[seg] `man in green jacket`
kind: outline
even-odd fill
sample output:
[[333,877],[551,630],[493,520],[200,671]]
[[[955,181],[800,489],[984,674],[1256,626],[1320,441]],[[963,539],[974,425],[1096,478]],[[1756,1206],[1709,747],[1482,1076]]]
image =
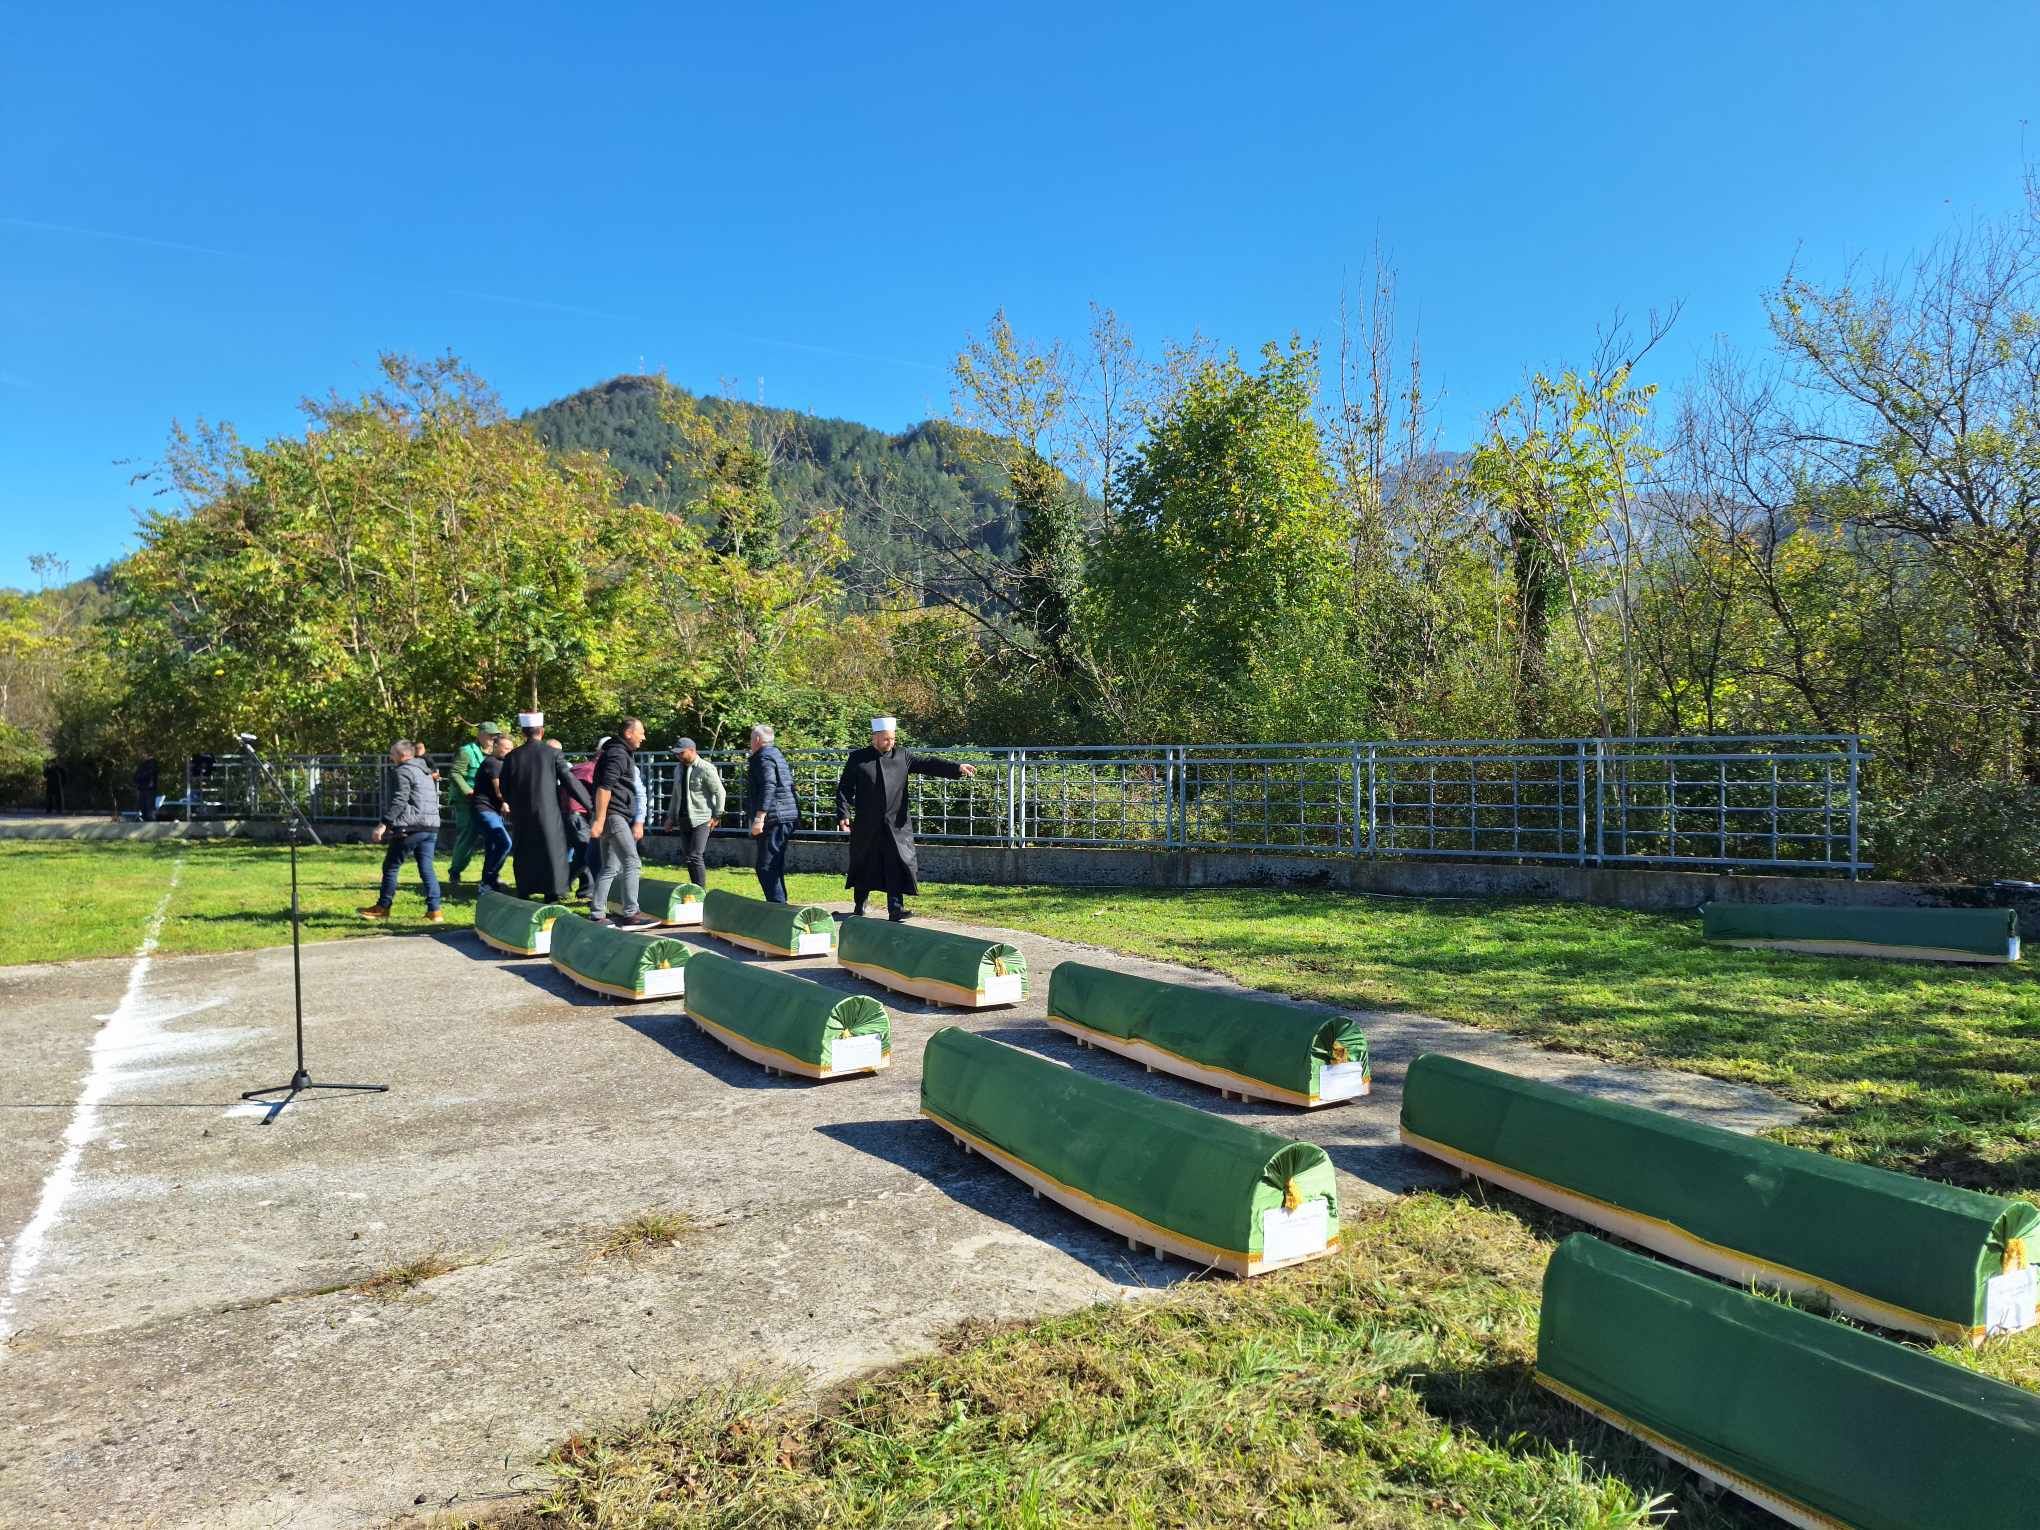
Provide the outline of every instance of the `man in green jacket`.
[[682,836],[682,859],[692,883],[706,887],[705,849],[710,832],[715,828],[726,805],[726,788],[715,766],[700,755],[694,739],[683,737],[675,744],[677,758],[675,783],[665,827]]
[[502,730],[493,721],[478,724],[473,739],[463,745],[457,753],[451,774],[453,789],[452,813],[456,832],[447,882],[449,888],[459,887],[464,870],[480,847],[482,837],[480,821],[475,810],[474,796],[477,773]]

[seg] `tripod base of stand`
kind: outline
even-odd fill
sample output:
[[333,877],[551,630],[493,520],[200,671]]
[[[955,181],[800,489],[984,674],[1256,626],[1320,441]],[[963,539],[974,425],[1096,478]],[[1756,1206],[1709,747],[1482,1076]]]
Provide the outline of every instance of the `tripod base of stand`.
[[[269,1103],[272,1107],[262,1123],[266,1125],[303,1092],[318,1090],[360,1092],[387,1092],[390,1086],[379,1084],[340,1083],[316,1081],[301,1067],[287,1084],[242,1092],[243,1101]],[[270,1102],[266,1096],[282,1095],[280,1099]]]

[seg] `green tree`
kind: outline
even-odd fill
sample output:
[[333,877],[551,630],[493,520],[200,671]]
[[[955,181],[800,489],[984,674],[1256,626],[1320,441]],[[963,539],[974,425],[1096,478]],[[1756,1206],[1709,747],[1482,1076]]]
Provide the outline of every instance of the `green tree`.
[[1099,541],[1088,586],[1102,644],[1127,684],[1135,732],[1160,737],[1294,737],[1340,715],[1340,704],[1353,696],[1347,611],[1347,542],[1315,413],[1317,357],[1313,346],[1266,346],[1259,371],[1247,371],[1233,355],[1197,364],[1147,418],[1145,438],[1122,469],[1118,511]]

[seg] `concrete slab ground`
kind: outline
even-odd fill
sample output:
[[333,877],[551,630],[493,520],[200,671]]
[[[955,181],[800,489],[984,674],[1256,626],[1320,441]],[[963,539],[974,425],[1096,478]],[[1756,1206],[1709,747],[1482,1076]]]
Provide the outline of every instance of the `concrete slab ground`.
[[[1748,1131],[1793,1119],[1794,1109],[1758,1092],[1670,1072],[1621,1069],[1417,1016],[1363,1015],[1377,1064],[1372,1098],[1311,1114],[1235,1102],[1072,1043],[1038,1023],[1049,969],[1086,949],[1003,931],[1027,952],[1037,995],[1020,1008],[963,1016],[895,996],[895,1065],[886,1075],[818,1084],[771,1078],[700,1034],[673,1003],[629,1006],[582,992],[539,961],[501,960],[466,933],[312,945],[304,953],[309,1057],[315,1076],[390,1084],[389,1094],[307,1098],[268,1122],[238,1091],[289,1077],[290,950],[134,962],[106,961],[0,970],[0,1229],[10,1267],[0,1304],[0,1524],[349,1528],[534,1486],[534,1457],[573,1427],[741,1373],[803,1369],[824,1383],[923,1349],[960,1318],[1028,1315],[1139,1296],[1195,1272],[1128,1254],[1122,1242],[1029,1193],[917,1117],[920,1041],[956,1022],[1119,1081],[1323,1143],[1350,1198],[1389,1195],[1442,1177],[1393,1141],[1403,1070],[1417,1052],[1436,1048]],[[694,1226],[678,1247],[633,1263],[591,1254],[607,1230],[648,1209],[684,1213]],[[392,1301],[339,1288],[432,1252],[458,1266]],[[782,965],[844,990],[872,991],[824,958]],[[1111,955],[1129,970],[1224,987],[1214,976]]]

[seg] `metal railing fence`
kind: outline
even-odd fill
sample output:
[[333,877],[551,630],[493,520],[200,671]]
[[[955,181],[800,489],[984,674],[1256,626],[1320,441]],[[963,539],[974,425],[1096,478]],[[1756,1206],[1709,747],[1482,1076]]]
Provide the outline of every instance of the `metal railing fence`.
[[[960,747],[936,752],[978,766],[974,779],[914,778],[917,837],[930,842],[1218,851],[1275,851],[1381,857],[1530,861],[1598,865],[1780,868],[1857,875],[1869,868],[1860,855],[1861,780],[1867,754],[1855,735],[1771,735],[1747,737],[1386,741],[1298,745]],[[373,823],[389,766],[380,757],[292,756],[274,764],[317,823]],[[283,811],[270,788],[236,756],[186,783],[190,816],[274,818]],[[805,832],[835,834],[835,783],[846,751],[788,749]],[[642,751],[652,830],[665,824],[675,781],[675,758],[665,751]],[[712,755],[730,793],[721,833],[743,833],[744,753],[730,750]],[[444,772],[452,757],[432,757]]]

